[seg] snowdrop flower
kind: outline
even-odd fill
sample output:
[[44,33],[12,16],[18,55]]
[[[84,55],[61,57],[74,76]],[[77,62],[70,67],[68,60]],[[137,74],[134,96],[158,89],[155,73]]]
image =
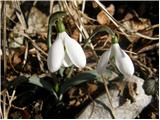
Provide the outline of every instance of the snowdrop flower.
[[80,68],[81,68],[85,67],[86,63],[86,59],[85,54],[82,48],[78,42],[70,37],[69,36],[65,31],[65,28],[63,23],[61,22],[63,21],[58,21],[56,24],[56,25],[58,32],[57,36],[54,43],[52,45],[49,49],[48,55],[47,62],[48,67],[51,72],[55,72],[63,65],[64,67],[68,67],[73,64],[77,67]]
[[132,76],[134,72],[134,66],[130,58],[120,47],[118,43],[118,39],[115,35],[112,39],[112,45],[110,49],[108,51],[104,52],[100,58],[99,62],[96,69],[98,73],[102,74],[103,73],[106,71],[106,68],[108,64],[110,57],[114,56],[115,60],[115,64],[119,71],[125,76]]

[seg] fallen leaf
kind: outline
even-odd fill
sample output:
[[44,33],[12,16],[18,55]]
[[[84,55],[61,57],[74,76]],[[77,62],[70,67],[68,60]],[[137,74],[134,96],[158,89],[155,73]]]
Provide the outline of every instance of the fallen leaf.
[[153,34],[153,30],[144,30],[148,27],[151,26],[151,23],[149,19],[143,18],[134,17],[134,15],[130,13],[128,13],[124,18],[122,21],[122,25],[128,30],[132,32],[133,34],[130,35],[130,37],[132,41],[129,42],[136,42],[141,38],[133,33],[138,32],[144,35],[149,36],[151,37]]
[[13,66],[15,66],[21,62],[22,61],[20,57],[19,53],[15,53],[13,57]]
[[47,51],[48,49],[48,48],[46,44],[42,42],[38,42],[37,44],[43,51]]
[[98,6],[98,4],[97,3],[93,1],[92,4],[93,8],[97,8]]
[[22,46],[16,50],[15,51],[14,55],[13,53],[12,62],[13,66],[15,66],[20,63],[22,62],[21,55],[24,54],[26,48],[23,46]]
[[91,94],[97,90],[97,85],[95,84],[89,83],[87,84],[88,86],[87,90],[89,94]]
[[156,113],[152,112],[151,115],[151,119],[156,119]]
[[[97,16],[97,21],[100,23],[98,24],[105,25],[103,24],[108,25],[110,24],[110,20],[106,15],[104,11],[103,10],[99,12]],[[113,4],[110,4],[110,6],[106,8],[111,15],[113,16],[115,12],[115,8]]]
[[78,41],[80,33],[77,29],[75,29],[72,34],[71,37],[77,41]]

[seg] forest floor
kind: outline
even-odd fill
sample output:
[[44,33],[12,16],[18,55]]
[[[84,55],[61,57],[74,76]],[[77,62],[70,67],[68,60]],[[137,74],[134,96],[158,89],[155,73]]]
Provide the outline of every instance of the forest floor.
[[[85,47],[84,49],[87,59],[87,66],[81,70],[73,66],[69,68],[62,68],[54,74],[49,72],[47,66],[47,62],[48,48],[47,44],[48,26],[48,22],[50,15],[56,11],[65,11],[67,14],[64,19],[64,23],[68,34],[83,46],[86,44],[87,38],[95,31],[98,33],[97,28],[104,26],[111,28],[120,38],[119,43],[120,45],[130,57],[134,63],[135,71],[134,75],[144,79],[144,87],[146,94],[153,96],[151,103],[135,118],[140,119],[159,119],[159,1],[105,1],[101,2],[115,19],[119,23],[118,27],[108,18],[97,3],[93,1],[74,0],[67,2],[63,1],[9,1],[0,3],[1,13],[1,52],[2,50],[1,59],[1,111],[0,109],[1,118],[9,118],[13,119],[28,118],[74,118],[91,102],[90,97],[95,98],[104,91],[104,85],[92,79],[87,81],[73,84],[70,87],[71,82],[65,82],[67,78],[72,78],[86,71],[95,69],[97,64],[97,56],[100,57],[102,53],[109,49],[111,45],[111,37],[104,32],[101,32],[93,37],[90,46]],[[56,37],[56,31],[53,26],[52,38],[53,42]],[[126,33],[130,37],[126,38]]]

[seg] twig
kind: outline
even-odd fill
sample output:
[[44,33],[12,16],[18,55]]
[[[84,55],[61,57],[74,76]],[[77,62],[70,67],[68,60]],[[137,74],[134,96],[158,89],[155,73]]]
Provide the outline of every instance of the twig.
[[51,15],[53,11],[53,7],[54,1],[51,0],[50,3],[50,15]]
[[159,26],[159,24],[156,24],[151,26],[147,28],[146,29],[146,30],[155,29],[153,28],[158,28]]
[[45,72],[44,71],[44,65],[42,61],[41,60],[40,54],[39,51],[36,51],[37,55],[37,59],[38,59],[41,71]]
[[35,6],[36,5],[38,0],[34,0],[33,6]]
[[134,58],[133,60],[136,62],[138,62],[136,63],[140,65],[138,66],[140,66],[147,70],[149,74],[148,77],[151,76],[152,76],[153,72],[153,71],[141,62],[138,60]]
[[92,110],[89,116],[89,120],[90,119],[94,111],[95,103],[92,97],[89,93],[87,93],[89,97],[92,102],[93,105]]
[[14,7],[16,11],[16,14],[20,22],[23,27],[24,30],[26,30],[28,26],[22,11],[20,7],[19,1],[15,0],[13,1],[12,2]]
[[[67,1],[63,1],[62,4],[65,10],[66,9],[69,13],[70,17],[75,21],[75,24],[81,33],[82,35],[85,39],[89,38],[89,36],[87,32],[83,26],[83,24],[81,20],[78,21],[80,25],[80,27],[77,22],[72,15],[70,9],[69,11],[69,7]],[[98,57],[95,51],[94,50],[93,46],[90,42],[90,47],[92,51],[95,56],[97,61],[98,61]],[[70,69],[69,74],[68,73],[67,77],[68,79],[71,75],[73,71],[74,67],[73,65]],[[78,16],[78,13],[76,9],[75,10]],[[74,6],[73,3],[72,6]]]
[[[84,37],[85,39],[89,38],[89,35],[87,31],[84,27],[84,25],[81,19],[78,19],[80,26],[83,26],[81,27],[82,29],[83,34],[84,32]],[[98,60],[98,56],[95,51],[94,48],[93,44],[90,42],[88,46],[89,46],[89,47],[92,51],[92,52],[96,59],[97,62]],[[74,6],[72,3],[73,7],[77,13],[78,16],[80,17],[78,13],[79,13],[75,6]],[[90,38],[89,41],[91,41]],[[80,31],[80,28],[79,29]],[[87,42],[87,41],[86,40],[86,42]]]
[[32,39],[32,38],[29,37],[26,33],[18,32],[13,32],[16,33],[25,37],[28,38],[28,39],[37,50],[41,52],[46,56],[48,56],[48,54],[43,51]]
[[27,61],[28,53],[28,41],[25,40],[26,47],[24,55],[23,66],[22,68],[24,68],[25,65]]
[[121,24],[111,15],[110,14],[107,10],[108,9],[105,9],[104,5],[100,2],[98,1],[100,0],[94,0],[104,11],[106,14],[106,15],[113,23],[123,34],[124,35],[131,41],[130,39],[130,35],[127,34],[124,30],[128,31],[128,33],[132,34],[130,33],[134,34],[133,33],[138,36],[146,39],[153,40],[158,40],[159,38],[158,37],[156,38],[147,36],[142,34],[138,32],[133,32],[125,27]]
[[138,32],[134,32],[135,34],[136,35],[143,38],[151,40],[159,40],[159,37],[153,37],[147,36]]
[[5,118],[3,117],[2,108],[0,106],[0,113],[1,119]]
[[13,20],[13,18],[11,18],[7,15],[6,14],[7,19],[9,19],[11,21],[15,24],[17,24],[16,21]]
[[[12,107],[19,110],[25,110],[27,108],[25,107],[21,108],[16,106],[12,104],[11,107]],[[9,106],[9,104],[1,100],[0,101],[0,102],[8,106]],[[0,110],[0,112],[1,112],[1,111]]]
[[112,106],[112,101],[111,96],[109,92],[108,86],[105,78],[102,74],[101,77],[104,83],[105,91],[106,89],[106,94],[108,98],[109,104],[110,102],[111,107],[110,110],[111,108],[111,113],[112,113],[114,120],[116,118],[113,105]]
[[2,4],[3,12],[3,16],[2,14],[3,18],[3,57],[4,61],[3,59],[4,65],[4,76],[6,74],[7,70],[7,65],[6,52],[6,1],[3,1],[3,6]]
[[144,47],[138,51],[138,53],[142,53],[156,48],[159,48],[159,43],[154,43],[156,44],[149,45],[145,47]]
[[9,103],[8,101],[8,106],[6,109],[6,104],[3,104],[3,118],[6,119],[8,118],[8,116],[11,106],[12,108],[12,103],[15,97],[15,92],[16,92],[14,89],[10,98],[8,91],[6,89],[2,95],[3,95],[3,103],[6,103],[7,99],[6,98],[7,96]]
[[[3,104],[3,118],[5,119],[6,118],[7,120],[6,113],[7,115],[6,110],[6,106],[7,105]],[[4,94],[3,97],[3,101],[6,101],[6,94]]]
[[101,2],[98,1],[100,0],[94,0],[104,11],[106,14],[106,15],[113,23],[126,37],[130,40],[129,35],[124,31],[124,27],[111,15]]
[[[71,11],[69,10],[69,7],[66,1],[64,1],[64,4],[65,4],[66,8],[69,13],[71,17],[74,20],[75,24],[81,33],[83,35],[84,39],[86,39],[89,38],[89,35],[84,27],[83,22],[81,21],[81,19],[75,20],[74,17],[72,16]],[[93,46],[92,43],[89,44],[90,49],[92,50],[92,53],[93,53],[96,59],[96,61],[98,61],[98,57],[95,51],[94,51],[94,47]],[[78,11],[74,5],[74,4],[71,4],[72,6],[75,9],[75,12],[77,13],[78,16],[79,16],[79,18],[80,18],[79,14],[78,14]],[[80,28],[80,25],[82,26],[82,28]],[[81,24],[79,25],[79,24]],[[81,29],[83,29],[81,30]]]
[[[82,10],[81,8],[82,14],[84,13],[86,1],[84,0],[85,1],[81,1],[83,2],[82,5]],[[79,37],[79,41],[82,42],[82,35],[80,33]],[[82,30],[82,25],[80,25],[80,30]],[[83,18],[81,16],[81,20],[83,23]]]
[[[90,20],[89,23],[91,21],[96,22],[97,20],[88,16],[83,13],[80,12],[82,11],[79,11],[81,15],[82,16],[87,19]],[[84,26],[85,26],[85,25],[84,24]],[[88,26],[88,25],[87,24],[87,26]],[[96,26],[97,26],[97,25],[96,24]]]

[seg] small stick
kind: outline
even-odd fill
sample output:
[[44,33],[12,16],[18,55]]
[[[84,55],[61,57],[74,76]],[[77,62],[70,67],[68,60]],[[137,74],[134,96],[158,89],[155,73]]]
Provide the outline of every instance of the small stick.
[[151,40],[159,40],[159,37],[153,37],[147,36],[138,32],[135,32],[135,36],[136,35],[143,38]]
[[3,7],[3,16],[2,14],[3,18],[3,52],[4,66],[4,77],[7,71],[7,65],[6,52],[6,1],[4,1],[3,4],[2,9]]
[[22,67],[23,69],[27,61],[28,53],[28,41],[25,40],[26,47],[25,50],[23,63],[23,67]]
[[[84,13],[86,1],[84,0],[82,4],[82,10],[81,8],[82,14]],[[79,41],[82,42],[82,35],[80,33],[79,37]],[[82,25],[80,25],[80,30],[82,30]],[[83,23],[83,18],[81,16],[81,20]]]
[[109,91],[105,77],[104,78],[102,74],[101,76],[102,80],[103,80],[106,92],[106,94],[108,98],[109,102],[111,106],[110,110],[111,108],[111,113],[112,113],[114,120],[116,118],[115,115],[114,108],[112,103],[112,99],[110,98],[112,98],[109,92]]
[[37,50],[41,52],[46,56],[48,56],[48,54],[43,51],[32,39],[33,38],[30,38],[27,34],[23,33],[16,33],[22,35],[27,38],[28,38],[28,39]]
[[23,13],[21,9],[19,1],[15,0],[13,1],[12,2],[14,7],[16,11],[16,14],[24,30],[25,30],[29,27],[28,26]]
[[53,11],[53,7],[54,1],[51,0],[50,3],[50,15],[51,15]]
[[144,47],[138,51],[138,53],[142,53],[153,49],[155,48],[159,48],[159,43],[154,43],[156,44],[149,45],[145,47]]
[[[153,38],[155,37],[150,37],[142,34],[138,32],[132,32],[131,30],[127,29],[121,24],[111,15],[110,14],[107,9],[105,9],[104,5],[98,0],[94,0],[101,8],[102,9],[103,9],[106,14],[106,15],[113,23],[126,37],[130,40],[129,36],[124,30],[124,29],[128,31],[130,33],[134,33],[136,35],[146,39],[153,40],[157,40],[160,38],[158,37],[157,37]],[[157,25],[156,26],[157,28]]]
[[[106,15],[113,23],[128,39],[130,39],[128,34],[124,32],[124,29],[123,29],[124,27],[108,11],[107,9],[105,9],[104,5],[99,0],[94,0],[101,7],[101,9],[103,9],[106,14]],[[123,27],[123,28],[122,27]]]
[[[74,20],[75,24],[81,33],[82,35],[85,39],[89,38],[89,34],[88,33],[84,27],[83,22],[82,23],[81,19],[79,19],[76,21],[73,17],[70,10],[69,11],[69,7],[66,1],[64,1],[65,7],[66,5],[67,10],[72,18]],[[91,42],[89,45],[89,46],[96,59],[96,61],[98,61],[98,57],[96,53],[92,44]],[[79,15],[78,12],[79,11],[75,8],[77,7],[73,5],[75,4],[71,4],[72,6],[75,10],[77,14],[78,15]],[[80,26],[78,24],[78,22],[81,26],[81,29]]]
[[[21,108],[16,106],[12,104],[11,107],[12,107],[19,110],[25,110],[27,108],[25,107]],[[1,100],[0,101],[0,102],[6,105],[10,105],[9,104]],[[2,112],[0,108],[0,114]]]

